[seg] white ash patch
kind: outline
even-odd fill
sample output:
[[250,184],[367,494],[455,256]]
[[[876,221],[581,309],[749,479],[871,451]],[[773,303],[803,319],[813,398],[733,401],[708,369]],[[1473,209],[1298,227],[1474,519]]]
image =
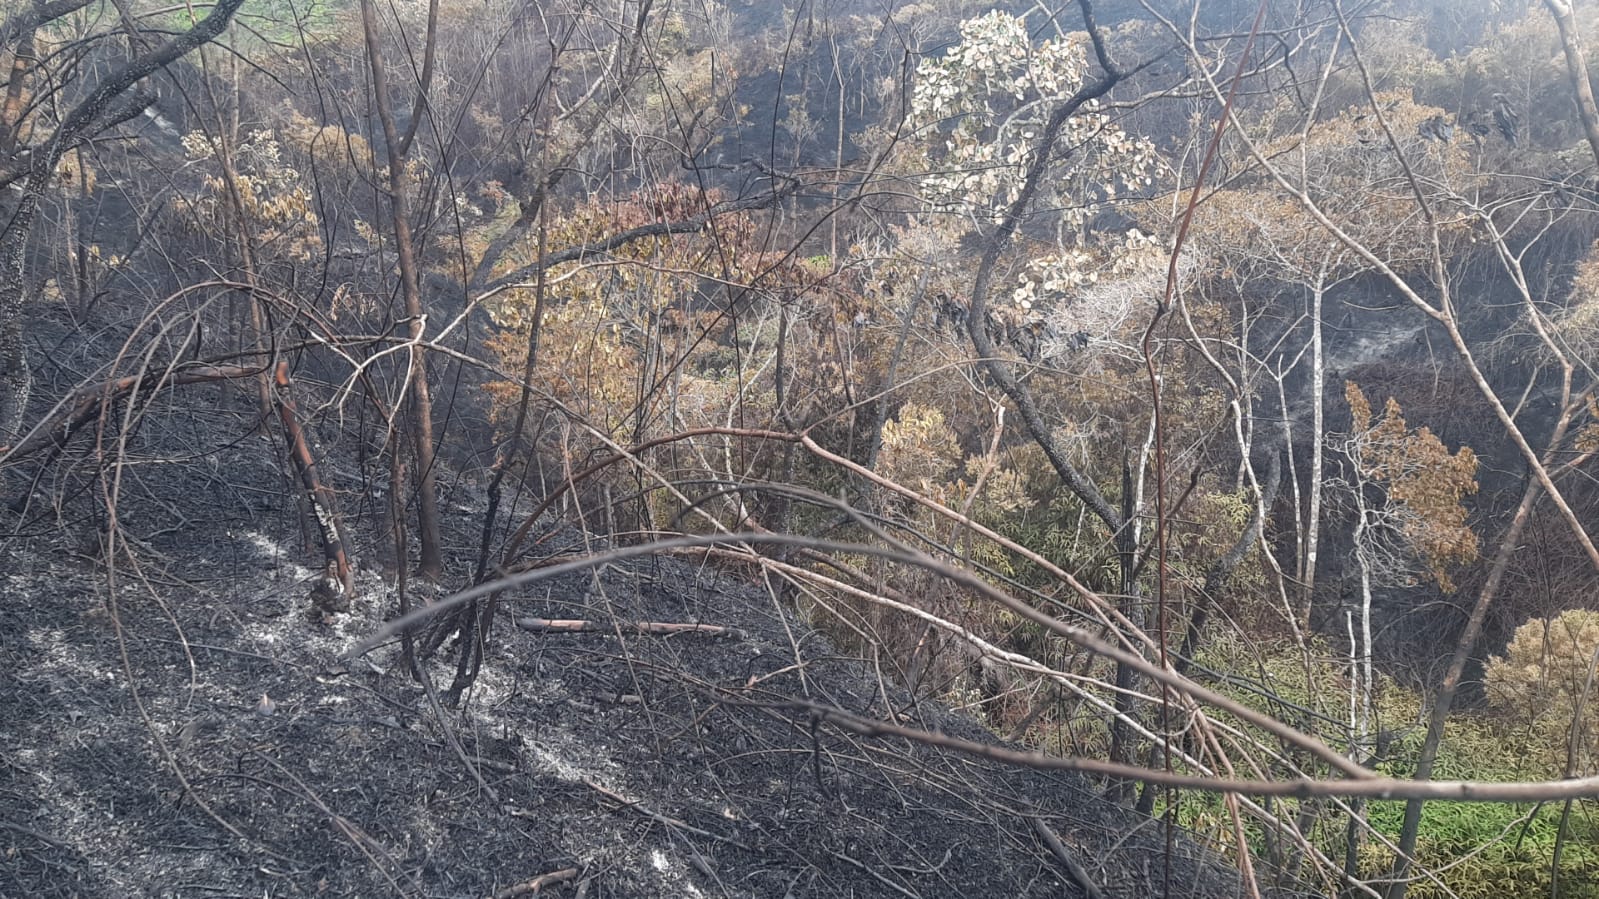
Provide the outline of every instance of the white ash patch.
[[62,630],[55,628],[34,628],[27,633],[28,642],[41,651],[44,657],[43,670],[56,674],[64,674],[68,680],[75,678],[103,681],[120,681],[120,671],[108,664],[103,663],[85,655],[81,648],[74,645]]
[[291,656],[315,664],[331,666],[370,633],[375,624],[388,616],[394,603],[393,590],[376,575],[358,575],[348,611],[334,615],[328,622],[312,621],[311,589],[322,575],[290,563],[286,568],[299,574],[291,583],[265,585],[243,600],[246,607],[259,608],[274,604],[287,607],[287,611],[274,617],[253,617],[240,636],[252,651],[287,661]]
[[601,786],[606,786],[598,772],[577,760],[596,761],[602,759],[602,754],[595,752],[596,747],[578,741],[566,732],[550,732],[546,731],[540,740],[527,740],[526,745],[536,765],[542,772],[572,783],[592,782]]
[[463,708],[477,708],[489,713],[501,707],[517,695],[518,680],[513,673],[507,670],[508,666],[499,663],[495,660],[487,660],[479,672],[471,688],[463,697]]
[[658,848],[650,849],[649,861],[652,868],[661,875],[664,884],[668,884],[682,896],[699,897],[704,895],[685,874],[684,866],[669,858],[664,851]]
[[279,543],[260,533],[251,531],[246,533],[245,537],[258,551],[275,563],[283,571],[271,573],[270,577],[279,577],[282,573],[296,580],[310,578],[314,573],[294,561],[300,555],[290,551]]

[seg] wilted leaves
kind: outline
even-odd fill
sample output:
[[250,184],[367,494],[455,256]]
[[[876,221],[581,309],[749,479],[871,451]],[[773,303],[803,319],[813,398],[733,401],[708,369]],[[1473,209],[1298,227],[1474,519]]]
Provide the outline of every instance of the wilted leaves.
[[1411,431],[1396,400],[1390,398],[1381,417],[1375,419],[1368,399],[1356,384],[1348,381],[1345,394],[1352,413],[1352,427],[1348,450],[1363,480],[1376,483],[1386,491],[1399,528],[1437,583],[1446,590],[1453,588],[1449,570],[1477,559],[1478,539],[1468,524],[1464,499],[1476,492],[1477,457],[1468,446],[1452,454],[1426,426]]
[[[1594,658],[1599,649],[1599,612],[1573,608],[1551,619],[1532,619],[1517,629],[1503,656],[1493,657],[1486,667],[1484,677],[1490,704],[1517,719],[1532,717],[1531,724],[1544,739],[1539,742],[1553,750],[1551,762],[1564,761],[1574,719],[1581,722],[1583,739],[1572,749],[1591,755],[1599,728],[1599,697],[1595,697]],[[1586,713],[1576,717],[1580,706]]]

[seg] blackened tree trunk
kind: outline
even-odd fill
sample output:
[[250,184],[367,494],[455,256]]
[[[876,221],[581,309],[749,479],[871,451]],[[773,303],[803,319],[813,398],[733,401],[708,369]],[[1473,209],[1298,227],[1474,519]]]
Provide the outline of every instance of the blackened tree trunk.
[[388,166],[388,185],[399,270],[401,292],[408,321],[408,334],[412,342],[409,372],[409,433],[414,449],[418,515],[419,562],[417,575],[425,580],[438,581],[443,573],[437,494],[433,413],[424,342],[427,319],[421,296],[414,238],[410,222],[409,179],[405,164],[406,147],[402,145],[387,92],[388,81],[377,30],[376,16],[370,0],[362,0],[361,10],[364,35],[373,82],[375,105],[384,135]]

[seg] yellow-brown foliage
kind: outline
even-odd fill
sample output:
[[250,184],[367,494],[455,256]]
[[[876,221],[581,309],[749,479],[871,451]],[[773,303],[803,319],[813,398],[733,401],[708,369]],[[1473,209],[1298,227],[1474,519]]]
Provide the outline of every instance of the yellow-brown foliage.
[[1595,243],[1577,264],[1564,313],[1556,318],[1553,332],[1566,351],[1591,364],[1599,360],[1599,243]]
[[[1496,656],[1487,664],[1484,677],[1490,705],[1531,729],[1548,751],[1549,774],[1563,769],[1568,748],[1575,750],[1580,773],[1586,773],[1594,758],[1599,727],[1599,701],[1592,695],[1599,684],[1593,683],[1595,654],[1599,651],[1599,611],[1573,608],[1550,619],[1532,619],[1517,629],[1503,656]],[[1581,738],[1574,745],[1570,741],[1573,720],[1582,709],[1579,724]]]
[[[1454,120],[1445,110],[1415,102],[1407,92],[1382,92],[1374,99],[1382,118],[1368,105],[1353,106],[1316,123],[1305,133],[1296,108],[1288,104],[1265,115],[1263,153],[1278,159],[1296,191],[1304,191],[1333,225],[1399,271],[1430,262],[1435,233],[1447,242],[1467,236],[1469,217],[1453,199],[1474,181],[1467,141],[1439,142],[1422,138],[1419,127],[1429,119]],[[1368,262],[1342,245],[1316,217],[1272,179],[1264,178],[1217,192],[1200,205],[1193,229],[1222,260],[1226,277],[1254,275],[1273,280],[1315,277],[1333,284],[1369,267]]]
[[[182,140],[190,159],[204,166],[203,190],[197,197],[181,199],[173,205],[181,226],[216,233],[233,233],[239,224],[238,217],[245,218],[254,236],[257,254],[271,254],[295,261],[309,260],[322,246],[319,222],[308,185],[303,182],[298,172],[281,158],[281,146],[270,131],[252,131],[232,146],[231,159],[218,159],[222,146],[197,131]],[[229,174],[223,163],[231,169],[231,191]]]
[[289,107],[286,121],[279,129],[279,136],[285,148],[303,157],[309,164],[326,167],[343,176],[370,175],[373,156],[372,149],[364,137],[346,130],[337,124],[320,124]]
[[1452,454],[1428,428],[1409,429],[1397,400],[1389,398],[1382,417],[1376,420],[1367,397],[1354,382],[1347,382],[1345,394],[1352,413],[1352,433],[1358,445],[1358,461],[1364,477],[1380,484],[1403,513],[1399,517],[1401,529],[1437,583],[1446,590],[1453,589],[1448,570],[1477,559],[1478,539],[1467,523],[1468,512],[1462,500],[1476,492],[1477,457],[1468,446]]

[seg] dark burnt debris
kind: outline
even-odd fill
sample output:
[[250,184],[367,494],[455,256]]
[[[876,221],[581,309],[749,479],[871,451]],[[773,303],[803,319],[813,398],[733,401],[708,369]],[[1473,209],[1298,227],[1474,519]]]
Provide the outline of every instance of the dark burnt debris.
[[[886,684],[738,576],[678,558],[649,558],[536,584],[506,604],[507,616],[718,623],[736,628],[732,635],[527,633],[502,620],[485,674],[458,709],[436,708],[389,647],[342,666],[337,657],[378,621],[394,597],[368,574],[351,612],[332,625],[309,621],[301,608],[311,573],[259,532],[240,527],[205,546],[205,564],[137,580],[127,572],[115,589],[128,667],[105,609],[107,579],[86,561],[41,551],[48,541],[11,540],[2,558],[6,599],[0,610],[0,896],[507,896],[545,876],[539,895],[571,897],[906,897],[1086,895],[1034,829],[1039,818],[1107,896],[1156,896],[1166,876],[1162,827],[1102,798],[1100,786],[1071,775],[1018,770],[893,739],[863,739],[781,704],[802,699],[977,739],[993,740],[979,725]],[[1237,873],[1182,834],[1171,857],[1172,896],[1235,896]],[[152,558],[163,555],[159,538],[141,549]]]
[[[325,574],[304,544],[291,491],[251,487],[285,483],[270,442],[249,436],[250,413],[187,398],[130,433],[118,511],[126,541],[108,571],[91,465],[57,464],[24,514],[8,513],[0,546],[0,897],[499,897],[1051,897],[1087,895],[1037,826],[1040,821],[1103,896],[1154,896],[1227,897],[1241,894],[1237,872],[1193,835],[1178,833],[1168,867],[1162,826],[1104,798],[1107,785],[1070,774],[1022,770],[897,739],[860,737],[807,714],[803,702],[992,743],[982,726],[880,679],[873,665],[848,656],[743,573],[684,557],[649,556],[535,583],[505,597],[481,677],[455,709],[444,703],[456,658],[440,652],[419,685],[392,644],[349,662],[340,658],[397,611],[394,589],[375,572],[361,571],[349,611],[312,615],[308,595]],[[471,559],[484,503],[480,488],[452,481],[445,529],[450,558]],[[604,542],[553,520],[537,544],[563,557],[604,549]],[[611,633],[521,630],[517,619],[622,623]],[[635,621],[714,625],[727,632],[639,633]],[[213,503],[174,504],[173,496],[210,497]],[[332,472],[341,483],[359,484],[355,471]],[[356,559],[377,555],[358,540]]]

